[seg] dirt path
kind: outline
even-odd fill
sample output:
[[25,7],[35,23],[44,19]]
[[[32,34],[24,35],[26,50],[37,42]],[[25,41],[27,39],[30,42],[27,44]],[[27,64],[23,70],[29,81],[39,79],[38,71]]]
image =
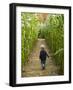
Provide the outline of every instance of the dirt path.
[[40,46],[42,44],[46,45],[45,46],[45,48],[48,54],[50,55],[49,51],[46,44],[45,39],[38,39],[36,45],[35,45],[33,50],[31,54],[30,53],[29,61],[24,67],[23,65],[22,77],[27,77],[40,76],[52,76],[57,75],[57,68],[54,64],[51,57],[47,58],[46,63],[46,69],[45,70],[41,70],[41,66],[39,58]]

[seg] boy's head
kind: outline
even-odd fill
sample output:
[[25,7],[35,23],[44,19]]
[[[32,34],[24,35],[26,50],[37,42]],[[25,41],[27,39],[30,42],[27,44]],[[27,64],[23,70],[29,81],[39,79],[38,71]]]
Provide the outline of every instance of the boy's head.
[[45,47],[46,46],[42,45],[39,47],[43,50]]

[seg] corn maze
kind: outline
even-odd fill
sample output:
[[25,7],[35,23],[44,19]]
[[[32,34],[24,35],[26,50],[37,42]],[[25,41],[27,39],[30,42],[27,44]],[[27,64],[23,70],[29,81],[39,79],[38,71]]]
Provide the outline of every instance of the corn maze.
[[21,40],[21,54],[22,66],[26,66],[24,65],[30,60],[28,59],[30,54],[33,50],[34,46],[35,46],[38,39],[45,39],[45,41],[49,50],[51,54],[50,54],[52,58],[52,62],[58,67],[57,74],[59,75],[63,75],[64,73],[64,15],[62,14],[55,14],[47,13],[49,14],[45,13],[26,13],[22,12],[21,15],[21,37],[22,35]]

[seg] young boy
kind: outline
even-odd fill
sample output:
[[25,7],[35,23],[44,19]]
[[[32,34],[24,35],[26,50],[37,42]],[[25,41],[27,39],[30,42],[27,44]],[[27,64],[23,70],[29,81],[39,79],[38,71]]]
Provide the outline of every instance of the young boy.
[[46,57],[49,57],[47,53],[44,48],[44,45],[41,45],[41,49],[39,57],[41,61],[42,70],[44,70],[45,69]]

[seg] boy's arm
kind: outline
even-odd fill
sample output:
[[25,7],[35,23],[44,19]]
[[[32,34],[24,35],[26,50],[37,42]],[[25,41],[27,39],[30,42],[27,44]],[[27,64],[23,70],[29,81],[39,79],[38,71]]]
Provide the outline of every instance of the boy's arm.
[[49,56],[46,51],[47,58],[48,57],[49,59]]

